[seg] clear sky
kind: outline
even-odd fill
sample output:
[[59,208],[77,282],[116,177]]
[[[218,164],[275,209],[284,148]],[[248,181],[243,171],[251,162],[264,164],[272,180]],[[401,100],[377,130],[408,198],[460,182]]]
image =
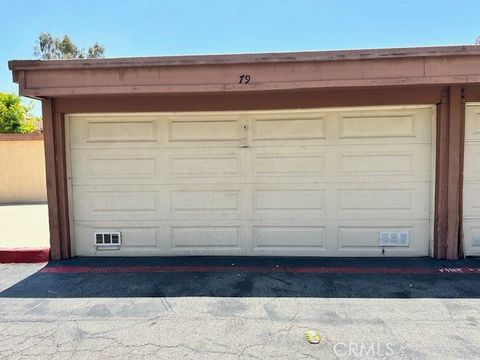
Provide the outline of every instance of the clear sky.
[[0,91],[17,92],[17,86],[11,82],[11,74],[7,67],[7,60],[33,58],[32,48],[39,33],[48,31],[57,36],[68,34],[79,47],[87,47],[96,41],[106,46],[106,57],[161,55],[260,52],[345,49],[464,44],[472,44],[480,33],[480,0],[402,0],[362,0],[156,0],[29,0],[0,0]]

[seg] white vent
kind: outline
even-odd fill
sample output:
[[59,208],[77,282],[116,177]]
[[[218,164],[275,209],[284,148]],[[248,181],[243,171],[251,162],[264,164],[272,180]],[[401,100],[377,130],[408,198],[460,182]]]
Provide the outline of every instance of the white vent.
[[94,235],[94,242],[95,246],[99,249],[119,249],[121,245],[121,233],[119,232],[95,232]]
[[380,246],[385,247],[405,247],[409,246],[409,231],[384,231],[379,233]]
[[476,235],[471,238],[472,246],[473,247],[480,247],[480,235]]

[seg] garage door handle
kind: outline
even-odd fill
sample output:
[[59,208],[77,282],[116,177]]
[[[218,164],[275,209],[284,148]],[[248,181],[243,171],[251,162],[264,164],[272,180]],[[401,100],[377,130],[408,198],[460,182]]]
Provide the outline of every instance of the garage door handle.
[[249,147],[248,142],[248,133],[247,133],[249,128],[248,123],[245,123],[243,126],[245,133],[241,140],[241,144],[240,147],[243,148],[247,148]]

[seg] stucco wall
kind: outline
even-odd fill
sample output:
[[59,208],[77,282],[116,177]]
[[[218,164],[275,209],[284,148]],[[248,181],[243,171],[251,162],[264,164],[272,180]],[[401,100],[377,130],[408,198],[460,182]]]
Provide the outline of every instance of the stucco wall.
[[0,134],[0,204],[9,203],[41,203],[47,201],[46,191],[45,164],[43,138],[42,134],[28,134],[24,135],[16,134]]

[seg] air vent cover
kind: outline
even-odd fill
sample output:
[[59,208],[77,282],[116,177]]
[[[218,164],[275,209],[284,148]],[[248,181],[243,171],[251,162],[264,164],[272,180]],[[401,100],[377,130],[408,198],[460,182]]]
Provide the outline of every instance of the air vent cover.
[[480,235],[476,235],[471,238],[473,248],[474,247],[480,247]]
[[409,231],[384,231],[379,233],[380,246],[385,247],[409,247]]
[[98,250],[99,249],[119,249],[121,245],[121,233],[119,232],[95,232],[94,235],[94,243]]

